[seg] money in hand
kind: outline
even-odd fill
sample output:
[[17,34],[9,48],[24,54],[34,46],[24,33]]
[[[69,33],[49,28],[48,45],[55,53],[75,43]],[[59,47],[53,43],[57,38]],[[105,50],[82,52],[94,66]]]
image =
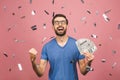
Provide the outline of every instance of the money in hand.
[[88,52],[93,54],[97,49],[97,48],[93,41],[92,41],[88,39],[80,39],[76,41],[76,44],[80,53],[83,54],[84,52]]

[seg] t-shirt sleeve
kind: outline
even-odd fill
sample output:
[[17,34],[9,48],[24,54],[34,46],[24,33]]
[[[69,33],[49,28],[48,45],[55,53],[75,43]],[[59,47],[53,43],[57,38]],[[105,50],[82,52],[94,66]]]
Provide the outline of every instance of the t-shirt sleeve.
[[86,57],[80,53],[77,47],[77,58],[78,60],[83,59]]
[[[77,60],[84,59],[86,57],[80,53],[76,44],[75,42],[75,50],[77,54]],[[76,40],[75,41],[76,43]]]
[[41,54],[41,59],[48,60],[47,49],[46,45],[44,46],[43,46]]
[[78,60],[83,59],[86,57],[80,53],[78,53]]

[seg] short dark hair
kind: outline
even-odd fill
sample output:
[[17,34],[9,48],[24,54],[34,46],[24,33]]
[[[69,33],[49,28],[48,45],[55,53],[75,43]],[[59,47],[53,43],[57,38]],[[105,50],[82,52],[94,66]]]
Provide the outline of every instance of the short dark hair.
[[57,15],[53,16],[52,23],[54,26],[54,21],[56,17],[64,17],[66,19],[66,23],[68,26],[68,20],[64,14],[55,14]]

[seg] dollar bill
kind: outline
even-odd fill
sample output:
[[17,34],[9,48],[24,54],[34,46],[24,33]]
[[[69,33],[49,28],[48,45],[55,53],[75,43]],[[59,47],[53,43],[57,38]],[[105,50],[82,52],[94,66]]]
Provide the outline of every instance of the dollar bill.
[[95,46],[94,42],[89,39],[83,38],[84,39],[80,39],[76,41],[76,44],[80,53],[83,54],[84,52],[88,52],[93,54],[97,49],[96,44]]

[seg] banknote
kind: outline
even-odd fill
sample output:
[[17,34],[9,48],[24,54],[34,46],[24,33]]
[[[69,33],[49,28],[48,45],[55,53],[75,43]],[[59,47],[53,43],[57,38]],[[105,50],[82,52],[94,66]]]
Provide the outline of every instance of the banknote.
[[85,38],[81,38],[83,39],[78,39],[76,42],[76,44],[80,53],[83,54],[84,52],[88,52],[93,54],[97,49],[97,48],[94,42],[89,39]]

